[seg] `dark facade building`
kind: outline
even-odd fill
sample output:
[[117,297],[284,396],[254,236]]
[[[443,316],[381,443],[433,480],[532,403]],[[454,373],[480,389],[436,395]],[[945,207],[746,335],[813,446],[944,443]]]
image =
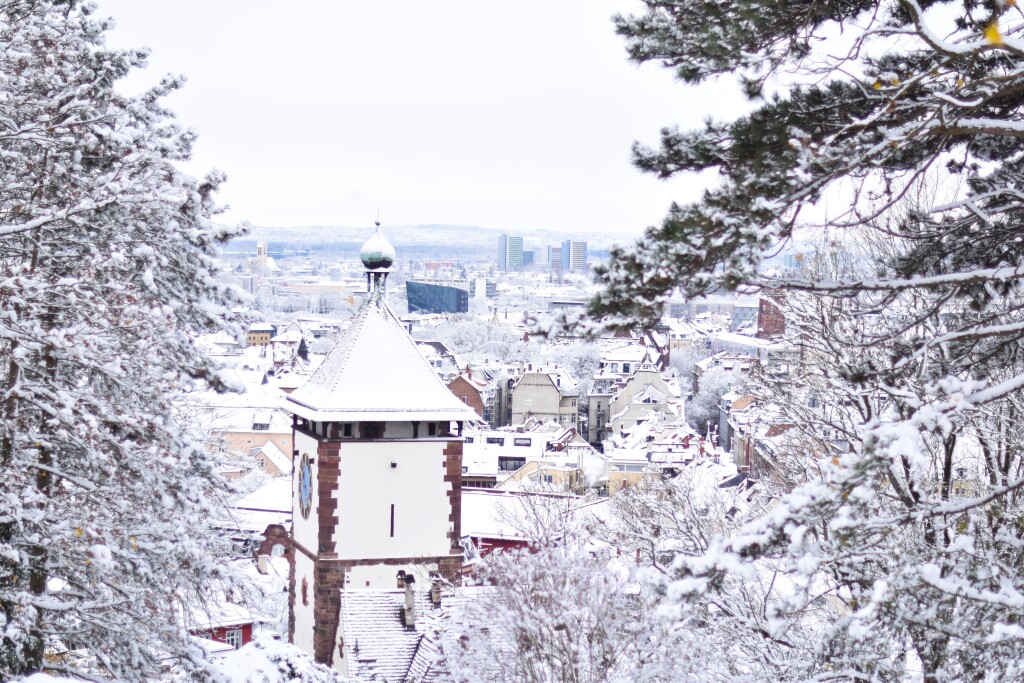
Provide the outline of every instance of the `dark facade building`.
[[764,290],[761,294],[759,301],[757,337],[763,339],[772,339],[785,333],[785,319],[782,307],[784,303],[784,296],[782,292],[777,290]]
[[410,281],[406,283],[408,308],[410,313],[468,313],[469,293],[466,289],[453,286],[426,282]]

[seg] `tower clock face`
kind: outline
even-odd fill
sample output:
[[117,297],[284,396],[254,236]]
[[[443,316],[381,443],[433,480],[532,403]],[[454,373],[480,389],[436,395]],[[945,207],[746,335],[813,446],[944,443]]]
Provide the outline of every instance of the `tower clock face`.
[[298,474],[299,478],[298,485],[298,494],[300,511],[304,519],[308,519],[311,511],[312,479],[312,474],[310,460],[308,453],[303,453],[301,460]]

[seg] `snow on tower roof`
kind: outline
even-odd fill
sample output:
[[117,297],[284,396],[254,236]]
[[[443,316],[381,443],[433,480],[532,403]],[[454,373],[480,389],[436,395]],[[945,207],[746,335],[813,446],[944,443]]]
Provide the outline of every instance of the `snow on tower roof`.
[[319,421],[379,421],[448,420],[473,421],[479,416],[449,391],[420,353],[411,337],[384,301],[382,289],[377,289],[363,304],[342,336],[307,382],[287,396],[286,409],[304,418]]

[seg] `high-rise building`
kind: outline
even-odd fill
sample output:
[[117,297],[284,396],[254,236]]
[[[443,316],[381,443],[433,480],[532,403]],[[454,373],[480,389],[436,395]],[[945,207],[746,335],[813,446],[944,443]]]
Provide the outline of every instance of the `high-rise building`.
[[523,238],[520,236],[500,235],[499,240],[499,248],[498,263],[499,269],[506,271],[522,271],[523,259]]
[[562,242],[560,253],[562,273],[587,273],[589,264],[588,263],[587,242],[583,241],[567,240]]
[[564,273],[562,266],[561,247],[556,247],[548,246],[548,254],[549,270],[557,276],[560,281]]

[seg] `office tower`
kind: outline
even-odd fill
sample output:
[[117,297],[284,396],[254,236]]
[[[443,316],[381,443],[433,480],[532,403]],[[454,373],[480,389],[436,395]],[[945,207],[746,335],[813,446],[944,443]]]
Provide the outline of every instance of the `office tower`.
[[522,259],[523,255],[523,238],[520,236],[500,235],[499,240],[499,248],[498,263],[499,269],[507,271],[521,271],[523,263]]
[[588,265],[587,242],[583,241],[567,240],[562,242],[560,250],[561,267],[562,273],[581,273],[585,274],[588,270]]

